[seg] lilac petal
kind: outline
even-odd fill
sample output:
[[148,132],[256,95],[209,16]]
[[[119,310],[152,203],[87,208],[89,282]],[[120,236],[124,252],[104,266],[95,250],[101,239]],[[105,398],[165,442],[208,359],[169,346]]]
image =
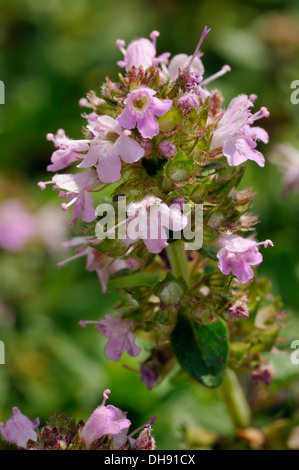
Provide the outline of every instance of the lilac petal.
[[55,172],[63,169],[67,167],[72,163],[83,157],[84,156],[79,154],[75,152],[74,152],[70,149],[57,149],[52,155],[51,160],[51,164],[47,166],[47,171],[50,171]]
[[118,362],[125,351],[124,345],[123,344],[120,348],[120,341],[119,337],[111,336],[108,341],[105,347],[104,352],[105,356],[109,359],[114,360],[112,361]]
[[123,429],[127,429],[129,428],[131,424],[130,420],[126,419],[121,419],[123,420],[119,420],[116,422],[109,422],[105,429],[106,433],[107,434],[111,434],[116,435]]
[[98,175],[101,181],[105,183],[113,183],[121,179],[121,161],[119,157],[119,156],[114,155],[112,156],[100,159],[97,169]]
[[120,137],[121,141],[120,140],[119,146],[120,148],[119,153],[123,161],[127,163],[132,163],[137,161],[144,156],[145,151],[144,150],[140,145],[140,144],[133,139],[127,136]]
[[123,128],[128,129],[132,129],[136,127],[136,117],[133,115],[128,107],[126,107],[122,112],[121,114],[116,120],[120,126],[121,125]]
[[237,235],[225,235],[219,238],[218,240],[218,244],[223,247],[227,250],[234,253],[241,253],[246,252],[250,249],[254,248],[256,246],[256,242],[255,241],[248,238],[244,238]]
[[143,240],[149,252],[154,254],[159,253],[167,246],[168,246],[167,239],[151,239],[147,238]]
[[248,159],[255,161],[260,167],[264,167],[265,163],[265,159],[263,155],[258,151],[254,149],[249,152],[248,155]]
[[153,59],[153,64],[156,65],[160,63],[168,64],[168,60],[171,54],[168,52],[164,52],[166,53],[163,53],[157,57]]
[[72,192],[77,194],[84,189],[90,189],[94,187],[97,183],[96,173],[93,171],[88,171],[75,174],[65,174],[55,175],[51,180],[57,185],[59,189],[63,189],[69,192]]
[[96,142],[91,142],[88,153],[85,155],[84,159],[78,166],[78,168],[88,168],[94,166],[97,162],[99,158],[100,149]]
[[260,264],[263,260],[263,257],[261,253],[259,252],[257,247],[253,250],[251,250],[245,253],[244,259],[248,264],[252,265],[256,265]]
[[248,265],[244,259],[233,262],[231,265],[232,272],[242,284],[244,284],[254,277],[254,273],[249,264]]
[[149,113],[142,119],[138,120],[137,128],[142,136],[142,137],[151,139],[156,135],[159,133],[159,127],[158,122],[154,115],[153,115]]
[[151,106],[151,110],[156,116],[160,117],[164,115],[167,111],[169,111],[172,105],[172,100],[167,99],[163,100],[161,100],[153,96]]
[[95,220],[96,218],[96,213],[94,207],[94,201],[93,197],[89,192],[85,191],[83,191],[83,193],[81,197],[80,196],[82,207],[82,220],[85,222],[91,222]]
[[141,348],[136,345],[135,342],[135,336],[131,331],[127,336],[126,347],[128,354],[134,357],[138,356],[141,351]]
[[240,142],[238,148],[236,141],[231,140],[227,140],[224,142],[223,149],[223,153],[227,160],[229,166],[237,166],[244,162],[248,159],[248,156],[244,151]]
[[226,249],[224,248],[223,248],[219,250],[217,254],[217,257],[219,261],[218,266],[221,272],[226,275],[229,275],[230,271],[231,264],[231,260],[228,257],[228,253]]
[[258,127],[250,127],[250,134],[251,138],[256,140],[260,140],[266,144],[267,144],[269,140],[269,136],[267,132],[262,128],[257,126]]
[[107,269],[103,270],[97,269],[96,271],[102,288],[102,292],[105,293],[107,292],[107,285],[109,278],[108,270]]

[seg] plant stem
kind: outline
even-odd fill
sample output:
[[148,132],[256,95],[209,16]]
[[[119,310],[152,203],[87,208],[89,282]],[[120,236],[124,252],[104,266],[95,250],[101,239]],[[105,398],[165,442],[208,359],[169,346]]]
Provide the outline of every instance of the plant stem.
[[[227,410],[233,422],[237,428],[245,428],[250,425],[251,413],[248,403],[234,371],[228,368],[223,381],[219,388],[222,398],[227,408]],[[190,273],[188,261],[184,247],[184,243],[182,240],[178,240],[168,245],[166,249],[172,272],[175,277],[183,277],[189,287],[190,287]]]
[[184,243],[182,240],[178,240],[168,245],[166,249],[168,258],[169,260],[173,275],[178,278],[178,277],[182,276],[188,286],[190,282],[190,275],[188,261],[184,247]]
[[219,388],[220,392],[225,403],[228,411],[234,423],[237,428],[247,428],[250,424],[251,412],[248,404],[243,392],[236,375],[234,371],[228,368],[224,379],[222,383]]

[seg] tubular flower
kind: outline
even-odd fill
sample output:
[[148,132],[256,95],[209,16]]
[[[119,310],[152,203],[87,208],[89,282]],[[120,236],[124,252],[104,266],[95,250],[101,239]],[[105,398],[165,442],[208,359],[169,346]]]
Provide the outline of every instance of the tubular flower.
[[137,161],[144,156],[145,151],[138,142],[131,138],[128,130],[122,131],[120,124],[110,116],[100,116],[90,121],[87,128],[94,137],[90,142],[89,149],[82,163],[77,167],[82,168],[92,167],[97,164],[97,172],[100,180],[106,183],[112,183],[118,181],[121,177],[121,162],[120,158],[127,163],[132,163]]
[[103,401],[101,405],[95,409],[83,428],[81,435],[87,448],[89,448],[94,441],[105,435],[112,435],[114,441],[118,436],[122,438],[118,440],[118,444],[115,448],[119,448],[127,441],[127,431],[131,424],[130,420],[126,419],[125,414],[118,408],[112,405],[105,405],[106,402],[111,391],[108,389],[103,392]]
[[172,100],[167,99],[161,100],[155,97],[156,91],[146,87],[141,87],[130,92],[124,102],[126,106],[119,117],[117,118],[117,122],[123,127],[127,129],[134,129],[136,126],[143,138],[147,138],[151,139],[159,133],[159,126],[157,118],[163,116],[168,111],[169,111],[172,105]]
[[37,441],[37,435],[34,429],[40,424],[39,418],[36,418],[33,422],[28,418],[22,414],[18,407],[13,407],[13,416],[5,423],[0,423],[0,434],[2,434],[3,438],[9,442],[15,444],[19,447],[26,448],[28,440]]
[[125,42],[119,38],[116,42],[116,45],[124,55],[124,60],[118,61],[117,65],[128,70],[133,67],[139,67],[141,66],[145,69],[153,65],[157,65],[160,63],[167,64],[170,53],[166,52],[157,57],[156,56],[156,41],[160,34],[158,31],[153,31],[150,35],[151,41],[145,38],[141,38],[137,40],[131,42],[125,50]]
[[210,148],[214,149],[218,147],[222,147],[223,155],[227,158],[228,166],[236,166],[244,162],[249,159],[255,161],[259,166],[263,167],[265,163],[264,157],[260,152],[256,150],[256,141],[259,140],[267,144],[268,140],[268,135],[266,131],[259,127],[250,127],[253,122],[263,117],[269,117],[268,109],[264,107],[254,114],[250,112],[249,108],[253,106],[253,102],[257,96],[249,96],[243,94],[233,99],[224,113],[218,124],[213,136]]
[[264,245],[264,247],[273,246],[273,242],[270,240],[258,243],[254,240],[246,239],[236,235],[222,236],[218,241],[219,245],[223,247],[218,251],[217,256],[219,261],[218,266],[223,274],[228,275],[231,271],[243,285],[253,278],[254,274],[251,265],[257,265],[262,262],[263,258],[261,254],[258,250],[258,245]]
[[162,200],[151,195],[148,195],[141,201],[137,203],[130,203],[127,208],[128,219],[127,224],[127,242],[132,243],[142,238],[147,248],[150,253],[159,253],[168,245],[167,240],[167,229],[175,232],[180,231],[187,225],[187,217],[180,212],[178,203],[168,207]]
[[82,154],[88,150],[88,144],[85,140],[78,141],[70,139],[65,135],[65,131],[63,129],[59,129],[56,135],[49,133],[47,135],[47,141],[53,141],[55,147],[59,150],[54,151],[51,158],[51,164],[47,166],[47,170],[54,172],[64,169],[72,163],[83,158],[85,154]]

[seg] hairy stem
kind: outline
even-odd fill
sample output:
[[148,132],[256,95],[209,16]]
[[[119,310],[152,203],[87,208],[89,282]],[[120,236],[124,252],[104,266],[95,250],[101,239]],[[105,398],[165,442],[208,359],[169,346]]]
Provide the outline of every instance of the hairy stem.
[[244,428],[250,425],[251,412],[245,396],[234,371],[228,368],[224,379],[222,383],[219,388],[222,398],[226,405],[228,411],[234,423],[237,428]]
[[186,282],[189,287],[190,280],[190,274],[187,256],[184,247],[184,243],[182,240],[178,240],[168,245],[166,249],[167,251],[167,255],[169,260],[173,275],[178,278],[178,277],[182,276]]

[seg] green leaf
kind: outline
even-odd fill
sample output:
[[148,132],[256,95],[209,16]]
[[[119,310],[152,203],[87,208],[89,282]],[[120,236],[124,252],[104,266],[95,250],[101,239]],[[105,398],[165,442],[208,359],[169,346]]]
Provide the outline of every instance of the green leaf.
[[193,169],[194,165],[192,157],[188,159],[183,151],[178,151],[173,160],[169,160],[168,165],[167,163],[166,170],[167,176],[173,180],[173,181],[178,182],[186,180],[191,177],[191,173]]
[[181,311],[178,314],[177,324],[170,338],[171,345],[174,353],[179,363],[190,375],[194,379],[209,388],[216,388],[223,380],[228,360],[229,347],[228,330],[224,321],[220,320],[216,323],[202,326],[197,323],[191,318]]
[[183,295],[187,288],[186,283],[182,277],[176,279],[169,271],[166,277],[163,281],[159,281],[153,288],[153,292],[156,296],[160,298],[161,302],[165,305],[177,305],[180,301]]
[[205,256],[206,256],[211,259],[215,261],[218,261],[217,254],[217,250],[209,245],[203,244],[200,250],[198,250],[199,253],[203,252]]
[[176,129],[182,122],[183,118],[183,112],[182,110],[179,106],[178,108],[172,109],[170,110],[161,117],[158,119],[160,131],[164,133],[170,133]]

